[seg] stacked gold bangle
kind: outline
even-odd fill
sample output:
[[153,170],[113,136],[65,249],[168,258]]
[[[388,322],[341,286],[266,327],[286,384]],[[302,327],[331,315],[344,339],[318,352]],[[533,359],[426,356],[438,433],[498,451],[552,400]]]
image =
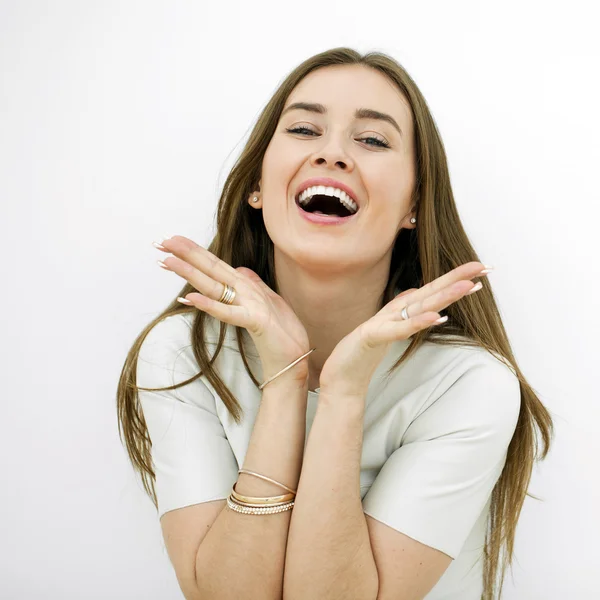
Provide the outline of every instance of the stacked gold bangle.
[[284,495],[269,497],[254,497],[241,495],[235,491],[236,484],[234,484],[231,494],[227,499],[227,506],[234,511],[241,513],[255,515],[272,514],[286,511],[292,509],[294,505],[295,491],[280,483],[272,479],[245,469],[241,469],[238,473],[244,473],[252,475],[280,486],[290,492]]

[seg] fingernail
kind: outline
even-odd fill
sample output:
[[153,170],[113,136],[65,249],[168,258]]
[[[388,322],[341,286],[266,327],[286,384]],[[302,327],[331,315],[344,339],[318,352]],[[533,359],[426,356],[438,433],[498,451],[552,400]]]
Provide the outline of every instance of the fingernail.
[[440,324],[447,321],[448,320],[448,316],[447,315],[443,317],[441,317],[435,321],[433,322],[436,324]]
[[495,267],[491,265],[488,265],[484,264],[485,268],[485,269],[480,272],[479,275],[486,274],[490,273]]
[[160,250],[166,250],[166,248],[160,244],[154,241],[152,243],[154,247]]
[[479,290],[482,289],[483,285],[481,282],[479,282],[465,295],[468,295],[474,293]]
[[157,263],[159,266],[163,268],[163,269],[170,270],[168,266],[163,262],[159,260],[158,259]]
[[165,241],[171,239],[173,236],[170,234],[161,234],[163,235],[159,237],[157,241],[160,245],[161,244]]
[[178,301],[181,303],[188,305],[192,305],[194,304],[190,301],[184,298],[180,297],[178,297],[177,300]]

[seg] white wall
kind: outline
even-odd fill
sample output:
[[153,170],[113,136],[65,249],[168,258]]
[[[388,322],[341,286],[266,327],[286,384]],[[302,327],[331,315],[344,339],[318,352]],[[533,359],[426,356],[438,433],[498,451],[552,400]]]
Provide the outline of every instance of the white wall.
[[586,600],[597,596],[600,525],[600,404],[595,381],[599,366],[599,236],[600,90],[597,76],[600,54],[593,2],[345,2],[277,4],[267,2],[53,1],[0,1],[0,193],[2,232],[2,378],[5,409],[0,424],[1,495],[0,598],[11,599],[170,599],[183,598],[165,552],[155,511],[136,481],[118,437],[114,394],[125,354],[139,330],[173,298],[184,282],[154,265],[161,255],[150,243],[164,231],[187,236],[206,246],[210,240],[218,191],[254,119],[283,77],[307,56],[337,45],[388,52],[404,65],[423,91],[445,140],[458,208],[477,251],[497,268],[490,277],[520,366],[555,417],[557,434],[552,455],[535,472],[530,491],[545,501],[527,499],[518,531],[517,560],[504,597],[510,600]]

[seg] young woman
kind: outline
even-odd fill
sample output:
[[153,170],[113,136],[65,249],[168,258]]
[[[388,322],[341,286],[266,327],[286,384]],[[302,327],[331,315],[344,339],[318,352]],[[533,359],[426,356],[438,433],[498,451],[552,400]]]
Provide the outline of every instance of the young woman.
[[552,419],[517,366],[487,277],[492,267],[481,262],[464,232],[454,201],[443,144],[422,94],[404,69],[388,55],[337,48],[308,59],[289,74],[261,114],[240,157],[226,181],[218,206],[217,234],[207,249],[180,235],[156,241],[162,266],[186,280],[179,296],[140,333],[127,357],[118,386],[119,429],[133,464],[157,508],[167,550],[186,599],[238,599],[489,600],[500,595],[506,568],[512,562],[515,531],[535,461],[546,457],[552,437]]

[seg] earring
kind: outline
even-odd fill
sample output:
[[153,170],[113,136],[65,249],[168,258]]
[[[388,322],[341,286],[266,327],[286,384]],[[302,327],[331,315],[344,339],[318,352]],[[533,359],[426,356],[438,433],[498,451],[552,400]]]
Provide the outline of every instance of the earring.
[[255,196],[253,199],[253,202],[257,202],[258,200],[259,199]]
[[414,217],[410,219],[410,222],[414,224],[415,222],[416,224],[416,217],[415,219]]

